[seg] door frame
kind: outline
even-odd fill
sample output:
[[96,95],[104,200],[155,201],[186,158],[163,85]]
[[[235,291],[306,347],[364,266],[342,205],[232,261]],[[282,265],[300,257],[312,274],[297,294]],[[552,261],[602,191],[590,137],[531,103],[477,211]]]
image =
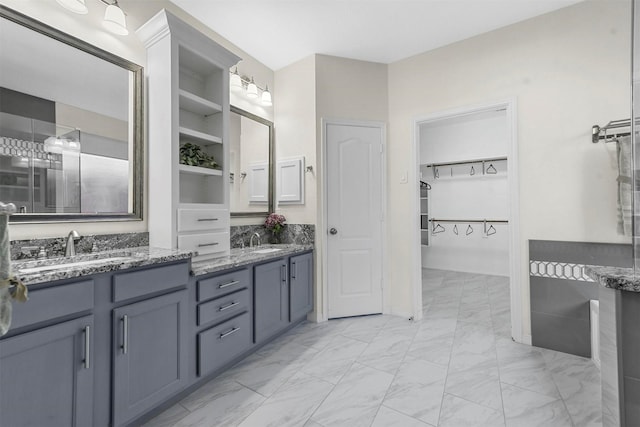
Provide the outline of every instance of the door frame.
[[327,191],[328,187],[327,141],[327,125],[340,125],[376,128],[380,130],[382,150],[381,157],[381,214],[382,218],[380,224],[381,244],[382,309],[382,313],[389,313],[389,300],[387,257],[387,235],[386,230],[387,208],[387,175],[386,171],[387,141],[387,127],[386,122],[361,120],[355,120],[332,118],[321,118],[321,129],[320,168],[322,175],[322,186],[319,210],[320,211],[318,229],[315,234],[321,245],[321,278],[316,283],[321,283],[322,289],[316,291],[316,296],[321,296],[322,303],[320,307],[321,311],[317,317],[317,321],[328,321],[328,232],[327,228],[328,220],[328,196]]
[[517,111],[515,97],[504,100],[462,107],[438,112],[413,119],[412,133],[413,155],[416,162],[410,182],[413,187],[412,216],[414,257],[413,280],[414,318],[418,319],[422,317],[421,245],[419,229],[419,213],[420,141],[420,126],[427,123],[499,109],[506,109],[506,119],[509,132],[509,141],[507,145],[508,168],[509,238],[509,267],[511,318],[511,334],[514,340],[521,343],[531,344],[531,336],[523,332],[522,266],[520,237],[519,192],[519,170],[517,132]]

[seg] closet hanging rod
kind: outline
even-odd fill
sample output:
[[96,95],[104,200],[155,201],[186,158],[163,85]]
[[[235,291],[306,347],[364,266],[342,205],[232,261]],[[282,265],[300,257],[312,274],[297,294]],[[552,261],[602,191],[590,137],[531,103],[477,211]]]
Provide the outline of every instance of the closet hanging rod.
[[510,222],[507,220],[503,220],[481,219],[464,220],[452,219],[438,219],[432,218],[427,221],[431,222],[454,223],[484,223],[503,224],[507,224]]
[[630,131],[626,132],[615,133],[607,136],[607,130],[613,129],[628,128],[632,125],[630,119],[621,119],[619,120],[615,120],[608,122],[605,126],[593,125],[592,128],[592,143],[597,143],[601,140],[603,140],[607,143],[608,142],[613,142],[613,139],[609,139],[617,136],[628,136],[632,133]]
[[506,157],[496,157],[494,158],[484,158],[474,159],[463,161],[452,162],[438,163],[425,164],[422,166],[431,167],[435,167],[448,166],[457,165],[472,164],[486,162],[505,161],[509,159]]

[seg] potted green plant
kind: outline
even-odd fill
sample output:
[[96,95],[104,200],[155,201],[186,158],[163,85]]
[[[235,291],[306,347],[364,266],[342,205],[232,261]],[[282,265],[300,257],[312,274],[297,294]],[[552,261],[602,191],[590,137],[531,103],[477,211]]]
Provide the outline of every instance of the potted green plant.
[[186,143],[180,146],[180,163],[189,166],[195,166],[213,169],[220,169],[220,167],[212,155],[205,152],[199,145],[191,143]]

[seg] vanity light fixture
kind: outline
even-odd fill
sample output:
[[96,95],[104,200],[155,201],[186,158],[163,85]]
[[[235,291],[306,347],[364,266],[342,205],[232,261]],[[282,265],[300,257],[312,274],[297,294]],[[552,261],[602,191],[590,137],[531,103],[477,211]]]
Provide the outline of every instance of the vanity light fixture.
[[126,26],[126,21],[125,14],[119,6],[117,0],[113,0],[113,3],[109,3],[104,0],[100,0],[108,6],[106,8],[103,22],[103,26],[113,33],[120,35],[128,35],[129,32]]
[[49,153],[60,154],[64,152],[80,152],[80,143],[77,141],[71,140],[61,137],[52,136],[44,139],[44,151]]
[[66,9],[72,12],[79,14],[88,14],[88,9],[85,4],[85,0],[56,0],[58,4],[59,4]]
[[[111,32],[118,35],[128,35],[129,33],[127,28],[125,14],[119,5],[117,0],[99,0],[103,3],[107,5],[103,21],[103,25]],[[88,14],[88,9],[84,0],[56,0],[58,4],[59,4],[68,10],[78,14]]]
[[267,106],[273,106],[272,96],[267,85],[264,89],[257,85],[252,76],[250,80],[247,76],[242,76],[238,73],[237,66],[234,71],[230,71],[230,86],[232,91],[237,92],[242,92],[244,89],[246,97],[253,100],[260,98],[262,105]]
[[270,106],[272,106],[272,99],[271,94],[268,89],[268,86],[266,85],[264,90],[262,94],[262,101],[263,105]]
[[258,91],[257,86],[252,78],[250,82],[247,87],[247,97],[253,99],[257,98],[258,96]]
[[241,91],[243,86],[242,77],[238,74],[237,67],[236,67],[235,71],[231,73],[230,82],[230,86],[232,90],[237,91]]

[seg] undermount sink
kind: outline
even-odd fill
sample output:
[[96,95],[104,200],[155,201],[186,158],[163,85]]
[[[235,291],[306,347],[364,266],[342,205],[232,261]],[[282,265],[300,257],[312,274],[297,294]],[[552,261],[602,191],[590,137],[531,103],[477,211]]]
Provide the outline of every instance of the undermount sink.
[[52,265],[40,266],[39,267],[23,268],[18,270],[18,273],[27,274],[64,269],[94,265],[115,262],[130,260],[132,258],[128,257],[119,256],[117,257],[103,258],[90,260],[70,262],[64,262]]
[[280,248],[264,248],[266,249],[262,249],[254,250],[253,253],[260,254],[264,254],[276,252],[283,250]]

